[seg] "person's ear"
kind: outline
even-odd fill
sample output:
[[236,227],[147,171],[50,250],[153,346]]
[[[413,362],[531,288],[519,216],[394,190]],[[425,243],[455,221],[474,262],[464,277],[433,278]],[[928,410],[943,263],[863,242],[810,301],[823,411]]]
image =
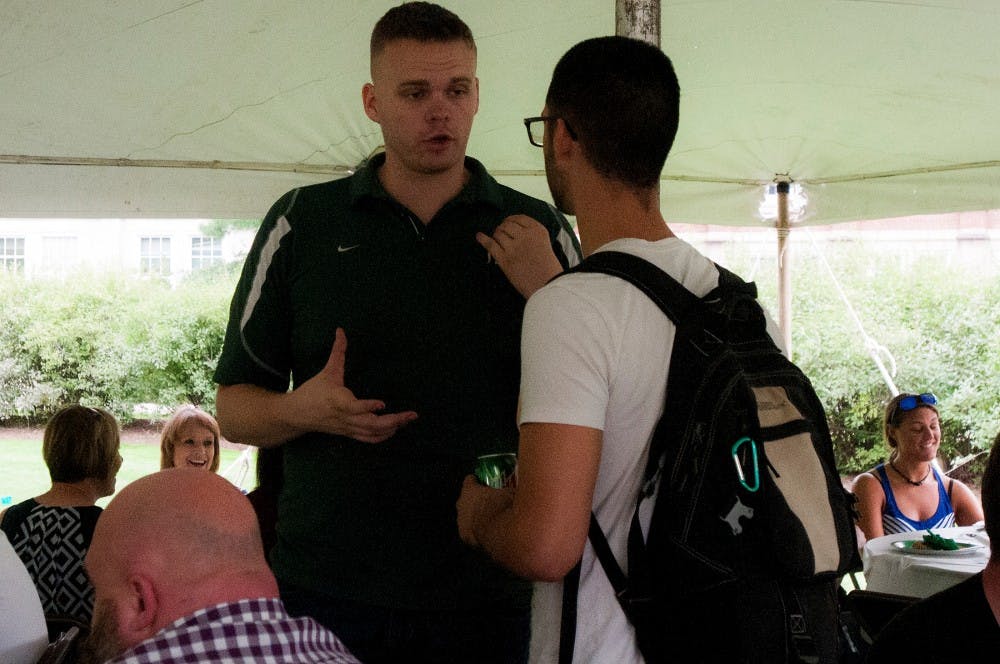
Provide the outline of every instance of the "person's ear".
[[479,99],[480,89],[478,76],[474,78],[475,102],[473,109],[473,115],[478,114],[479,103]]
[[378,117],[377,102],[374,85],[371,83],[366,83],[362,88],[362,99],[364,111],[368,118],[377,123],[379,122]]
[[121,636],[129,643],[134,645],[154,635],[162,627],[159,623],[158,617],[161,609],[158,594],[152,580],[143,574],[134,574],[127,580],[127,595],[121,607],[120,616],[120,626]]
[[560,157],[564,157],[568,156],[575,150],[579,148],[578,142],[571,136],[566,124],[562,118],[557,118],[556,122],[552,124],[552,144],[554,154]]

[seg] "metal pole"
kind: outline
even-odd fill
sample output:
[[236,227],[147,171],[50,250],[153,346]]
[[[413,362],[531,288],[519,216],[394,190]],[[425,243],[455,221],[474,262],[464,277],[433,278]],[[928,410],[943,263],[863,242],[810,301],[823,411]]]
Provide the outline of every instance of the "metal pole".
[[658,47],[660,46],[660,0],[616,0],[616,35],[639,39]]
[[778,181],[777,186],[777,210],[778,216],[777,223],[779,290],[779,323],[783,340],[788,357],[792,358],[791,331],[791,287],[790,264],[790,247],[788,240],[790,229],[788,214],[788,197],[790,186],[789,181]]

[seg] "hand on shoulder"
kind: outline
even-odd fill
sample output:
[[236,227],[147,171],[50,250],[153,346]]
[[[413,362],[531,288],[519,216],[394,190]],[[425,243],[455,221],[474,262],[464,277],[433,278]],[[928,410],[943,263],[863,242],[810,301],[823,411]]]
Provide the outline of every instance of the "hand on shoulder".
[[502,221],[491,236],[481,233],[477,233],[476,240],[487,250],[489,259],[495,260],[497,264],[511,283],[526,299],[562,271],[562,267],[552,248],[548,230],[538,221],[527,215],[510,215]]

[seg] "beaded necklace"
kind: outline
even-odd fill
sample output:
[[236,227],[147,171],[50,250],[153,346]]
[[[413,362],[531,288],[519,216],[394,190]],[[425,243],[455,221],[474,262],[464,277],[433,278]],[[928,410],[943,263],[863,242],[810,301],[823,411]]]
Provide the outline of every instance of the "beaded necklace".
[[895,466],[894,461],[890,458],[889,464],[894,471],[911,485],[916,486],[920,486],[927,480],[931,473],[932,467],[929,465],[927,473],[925,474],[923,478],[917,481],[911,480],[908,476],[904,474]]

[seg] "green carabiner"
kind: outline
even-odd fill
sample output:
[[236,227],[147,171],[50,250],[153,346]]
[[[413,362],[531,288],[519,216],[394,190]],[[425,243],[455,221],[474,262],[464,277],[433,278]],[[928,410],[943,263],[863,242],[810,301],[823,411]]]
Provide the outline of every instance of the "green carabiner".
[[[744,488],[751,492],[756,492],[759,488],[759,472],[756,442],[752,439],[748,437],[743,437],[733,444],[731,451],[739,481]],[[738,450],[746,442],[750,443],[752,453],[753,487],[746,482],[746,477],[738,457]]]

